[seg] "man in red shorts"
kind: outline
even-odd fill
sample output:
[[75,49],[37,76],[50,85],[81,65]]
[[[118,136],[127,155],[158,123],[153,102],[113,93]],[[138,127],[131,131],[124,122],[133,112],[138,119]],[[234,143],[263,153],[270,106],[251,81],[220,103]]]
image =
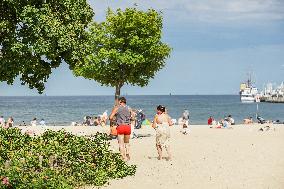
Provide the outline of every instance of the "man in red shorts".
[[114,118],[115,117],[117,127],[117,131],[119,147],[120,152],[123,159],[127,161],[130,160],[129,149],[130,151],[130,146],[129,142],[131,131],[131,127],[130,123],[131,117],[131,112],[129,108],[126,104],[126,100],[125,97],[120,97],[118,100],[119,104],[113,108],[112,112],[110,115],[109,119],[112,121]]

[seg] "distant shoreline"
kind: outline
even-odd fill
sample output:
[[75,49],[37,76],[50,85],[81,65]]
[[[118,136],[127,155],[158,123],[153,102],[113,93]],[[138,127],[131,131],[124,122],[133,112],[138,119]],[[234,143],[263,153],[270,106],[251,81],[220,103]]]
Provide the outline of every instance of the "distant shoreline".
[[[89,97],[93,97],[91,96],[97,97],[95,96],[102,97],[114,97],[114,95],[28,95],[24,96],[18,95],[13,95],[5,96],[0,95],[0,97],[85,97],[83,96]],[[120,95],[123,96],[240,96],[237,94],[170,94],[172,95],[166,94],[160,94],[138,95],[132,94],[134,95]]]

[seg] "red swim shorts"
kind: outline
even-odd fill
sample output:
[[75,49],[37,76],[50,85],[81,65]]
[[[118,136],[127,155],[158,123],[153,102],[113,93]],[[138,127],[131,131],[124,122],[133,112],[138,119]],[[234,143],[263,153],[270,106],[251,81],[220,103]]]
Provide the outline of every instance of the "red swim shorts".
[[131,126],[129,125],[120,125],[116,127],[117,131],[117,134],[120,135],[130,135],[131,133]]

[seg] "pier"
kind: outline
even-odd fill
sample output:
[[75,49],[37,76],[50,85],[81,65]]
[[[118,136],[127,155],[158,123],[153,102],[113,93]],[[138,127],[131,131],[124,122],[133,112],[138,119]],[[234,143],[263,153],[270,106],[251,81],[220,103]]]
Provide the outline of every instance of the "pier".
[[277,103],[284,103],[284,97],[283,96],[281,97],[261,97],[261,102]]

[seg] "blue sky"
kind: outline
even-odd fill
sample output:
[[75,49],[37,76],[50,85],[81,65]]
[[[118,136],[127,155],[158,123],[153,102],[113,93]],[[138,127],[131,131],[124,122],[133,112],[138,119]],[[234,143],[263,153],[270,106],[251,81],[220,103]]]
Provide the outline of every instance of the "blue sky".
[[[122,94],[174,94],[237,94],[239,89],[239,83],[246,79],[246,73],[252,70],[257,87],[261,89],[265,83],[271,82],[280,84],[284,79],[284,0],[189,0],[167,1],[132,1],[128,0],[120,1],[116,0],[110,1],[90,1],[89,1],[96,14],[94,18],[97,21],[103,21],[107,7],[111,7],[113,9],[131,7],[136,2],[139,8],[144,10],[151,8],[162,11],[164,16],[163,35],[163,41],[169,44],[173,49],[171,56],[167,61],[166,67],[158,73],[154,79],[150,81],[149,85],[143,88],[130,86],[124,86],[122,89]],[[60,67],[54,70],[47,83],[45,93],[48,95],[113,95],[115,89],[107,87],[103,87],[94,81],[74,77],[66,64],[62,64]],[[21,86],[19,81],[15,81],[14,86],[9,86],[4,83],[0,83],[0,95],[37,95],[36,90],[31,90],[26,86]]]

